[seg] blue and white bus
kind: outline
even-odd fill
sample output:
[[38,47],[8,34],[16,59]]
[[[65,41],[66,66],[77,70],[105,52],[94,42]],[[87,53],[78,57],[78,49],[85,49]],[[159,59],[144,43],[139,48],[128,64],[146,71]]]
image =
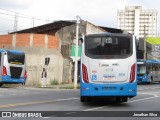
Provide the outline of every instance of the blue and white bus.
[[19,51],[15,50],[6,50],[0,49],[0,86],[2,86],[4,84],[11,84],[22,83],[22,84],[26,82],[27,75],[26,71],[25,56],[24,52]]
[[102,97],[113,98],[118,102],[127,102],[129,97],[130,98],[131,98],[137,95],[136,69],[136,51],[135,38],[133,35],[129,34],[115,34],[106,33],[104,34],[100,34],[86,35],[82,41],[81,67],[80,93],[80,98],[81,102],[87,102],[91,100],[93,99],[91,98]]
[[140,83],[148,83],[150,84],[154,82],[160,82],[160,60],[139,60],[141,59],[137,60],[137,82]]

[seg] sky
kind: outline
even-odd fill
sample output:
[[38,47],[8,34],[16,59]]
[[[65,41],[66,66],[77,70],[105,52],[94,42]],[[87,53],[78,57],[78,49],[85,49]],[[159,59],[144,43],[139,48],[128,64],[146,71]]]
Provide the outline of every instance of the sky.
[[[147,10],[147,9],[156,10],[158,11],[158,20],[160,23],[159,19],[160,9],[159,4],[160,6],[160,0],[0,0],[0,34],[7,34],[8,32],[12,32],[14,28],[15,22],[17,19],[17,30],[20,30],[44,24],[58,20],[75,20],[77,15],[82,19],[90,22],[96,25],[101,26],[116,28],[117,28],[117,10],[124,10],[126,5],[127,6],[136,6],[134,5],[142,6],[142,9]],[[15,16],[19,16],[17,18],[15,19]]]

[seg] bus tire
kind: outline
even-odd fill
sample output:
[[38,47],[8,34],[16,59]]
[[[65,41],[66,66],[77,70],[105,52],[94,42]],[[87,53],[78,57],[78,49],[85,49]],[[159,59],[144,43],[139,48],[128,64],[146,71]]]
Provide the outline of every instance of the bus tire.
[[2,87],[3,83],[0,83],[0,87]]
[[128,97],[123,97],[122,100],[122,102],[128,102]]
[[81,102],[87,102],[88,101],[87,97],[81,96],[80,99]]
[[81,96],[80,99],[81,102],[90,102],[92,100],[90,99],[92,98],[88,97]]
[[121,97],[117,97],[116,100],[116,102],[121,103],[122,102],[122,98]]

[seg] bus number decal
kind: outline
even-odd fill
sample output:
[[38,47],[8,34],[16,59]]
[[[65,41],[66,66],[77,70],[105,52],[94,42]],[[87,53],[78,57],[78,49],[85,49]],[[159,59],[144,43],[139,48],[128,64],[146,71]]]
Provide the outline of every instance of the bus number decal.
[[125,76],[125,73],[119,73],[119,76]]

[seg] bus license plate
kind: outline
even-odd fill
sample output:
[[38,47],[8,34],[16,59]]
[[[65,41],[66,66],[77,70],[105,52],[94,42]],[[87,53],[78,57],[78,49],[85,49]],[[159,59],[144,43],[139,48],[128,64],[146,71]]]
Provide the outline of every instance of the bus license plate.
[[103,77],[103,80],[106,81],[111,81],[109,80],[114,81],[115,79],[115,77]]
[[112,86],[108,87],[102,87],[103,90],[116,90],[116,87]]

